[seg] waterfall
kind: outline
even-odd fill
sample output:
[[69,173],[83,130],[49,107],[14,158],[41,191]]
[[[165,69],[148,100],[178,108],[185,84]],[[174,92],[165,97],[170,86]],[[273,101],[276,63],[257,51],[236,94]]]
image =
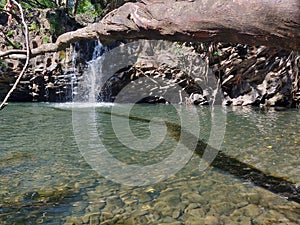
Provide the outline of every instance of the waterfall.
[[78,56],[77,47],[78,47],[78,43],[75,43],[74,50],[73,48],[72,61],[72,67],[70,77],[70,81],[71,89],[70,87],[71,92],[70,97],[71,99],[69,100],[73,101],[74,100],[74,96],[77,95],[77,90],[78,88],[76,84],[77,83],[76,70],[76,60]]
[[78,96],[76,97],[76,101],[86,102],[93,103],[97,102],[101,86],[102,66],[102,64],[105,58],[105,54],[104,53],[108,51],[107,47],[103,46],[101,42],[99,41],[95,41],[95,45],[91,60],[87,62],[87,68],[84,72],[82,80],[80,82],[78,89]]

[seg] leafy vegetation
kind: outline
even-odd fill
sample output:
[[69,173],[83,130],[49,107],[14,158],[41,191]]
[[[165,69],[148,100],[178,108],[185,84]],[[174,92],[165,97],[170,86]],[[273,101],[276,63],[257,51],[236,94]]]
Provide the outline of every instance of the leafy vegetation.
[[[137,0],[63,0],[21,0],[23,1],[17,0],[22,6],[25,9],[40,9],[59,8],[63,7],[67,9],[66,11],[71,14],[79,14],[86,13],[89,15],[97,16],[102,14],[105,10],[107,12],[112,10],[113,9],[118,7],[126,2],[134,2]],[[6,3],[6,0],[0,0],[0,7],[3,8]],[[66,1],[67,5],[65,3]]]
[[50,33],[53,34],[61,34],[63,32],[62,29],[60,18],[60,15],[58,14],[51,14],[49,19],[50,25]]
[[35,31],[38,30],[38,24],[36,22],[32,22],[34,23],[31,23],[28,29],[31,31]]
[[14,34],[13,30],[9,30],[7,33],[7,37],[8,37],[12,38]]
[[48,43],[50,43],[50,38],[48,36],[44,36],[42,40],[42,42],[43,44]]
[[14,41],[12,42],[6,42],[5,44],[9,50],[16,49],[22,49],[22,44],[20,42]]
[[7,69],[7,63],[5,61],[1,60],[0,61],[0,71],[6,71]]
[[80,1],[79,6],[78,4],[77,14],[81,14],[83,13],[94,16],[95,17],[100,14],[101,14],[102,10],[101,8],[97,11],[94,5],[89,1]]

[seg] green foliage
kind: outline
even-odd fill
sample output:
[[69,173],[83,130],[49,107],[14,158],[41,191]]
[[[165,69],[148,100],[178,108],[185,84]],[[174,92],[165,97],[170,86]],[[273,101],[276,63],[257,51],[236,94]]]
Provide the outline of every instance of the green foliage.
[[219,54],[216,50],[213,54],[215,56],[219,56]]
[[31,18],[35,16],[31,13],[28,13],[26,16],[29,18]]
[[[135,2],[135,0],[78,0],[78,6],[76,12],[78,14],[82,14],[89,18],[94,18],[102,14],[104,9],[107,9],[104,11],[108,12],[122,4],[129,1],[131,2]],[[18,2],[20,3],[27,14],[26,16],[28,19],[35,17],[31,10],[42,9],[56,9],[63,6],[64,1],[60,1],[63,3],[60,6],[56,5],[56,0],[23,0]],[[63,33],[64,29],[62,25],[58,14],[56,17],[50,18],[50,30],[51,34],[59,35]],[[68,9],[65,13],[71,12],[73,8],[74,4],[74,0],[68,0]],[[38,24],[34,23],[29,25],[29,31],[34,31],[39,29]],[[3,8],[6,3],[6,0],[0,0],[0,7]],[[12,33],[7,35],[11,38]]]
[[59,52],[59,59],[60,61],[66,58],[66,52],[63,50]]
[[0,70],[2,71],[6,71],[7,69],[7,65],[5,61],[1,60],[0,61]]
[[78,14],[85,13],[93,16],[97,16],[98,14],[98,13],[95,8],[95,6],[88,0],[84,0],[86,1],[80,1],[78,6],[77,13]]
[[24,0],[21,2],[23,7],[26,9],[31,9],[35,8],[40,9],[53,8],[57,7],[56,6],[55,0]]
[[50,38],[48,36],[44,36],[42,40],[42,42],[43,44],[48,43],[50,43]]
[[14,34],[13,30],[9,30],[7,33],[7,37],[8,37],[12,38],[14,35]]
[[20,42],[14,41],[10,43],[6,42],[5,43],[5,44],[9,50],[16,49],[22,49],[22,44]]
[[14,41],[15,48],[18,49],[22,49],[22,44],[19,42]]
[[29,27],[29,29],[28,27],[29,31],[34,31],[38,30],[38,24],[36,22],[32,22]]
[[49,19],[50,25],[50,32],[53,36],[53,34],[58,34],[58,35],[62,33],[63,31],[63,27],[61,25],[61,19],[59,14],[58,13],[56,14],[51,14]]

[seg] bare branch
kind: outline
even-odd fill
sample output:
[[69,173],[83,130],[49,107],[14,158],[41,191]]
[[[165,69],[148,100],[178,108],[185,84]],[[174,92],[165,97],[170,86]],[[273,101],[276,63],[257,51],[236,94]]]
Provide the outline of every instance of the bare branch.
[[25,50],[11,49],[13,50],[8,50],[4,52],[0,52],[0,58],[14,54],[25,55],[27,54],[27,51]]
[[19,10],[21,15],[22,23],[24,26],[25,32],[26,50],[26,61],[24,66],[21,72],[18,77],[13,86],[7,94],[0,106],[0,110],[1,110],[8,104],[7,102],[10,96],[16,88],[18,84],[26,70],[28,66],[30,58],[29,38],[28,27],[25,21],[22,7],[21,6],[16,0],[12,0],[14,4],[18,6]]

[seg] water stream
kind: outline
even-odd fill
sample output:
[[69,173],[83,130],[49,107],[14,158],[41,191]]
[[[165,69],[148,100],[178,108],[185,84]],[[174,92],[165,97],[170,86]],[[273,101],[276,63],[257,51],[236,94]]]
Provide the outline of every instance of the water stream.
[[85,72],[84,71],[83,79],[80,83],[78,89],[78,94],[73,100],[76,102],[83,102],[94,103],[98,101],[98,96],[100,92],[102,72],[102,63],[105,58],[104,54],[106,53],[108,49],[107,47],[102,45],[100,41],[95,41],[95,47],[93,52],[92,59],[88,62],[87,63],[88,66]]
[[[0,224],[131,224],[140,225],[151,224],[187,225],[214,224],[237,225],[284,224],[295,225],[300,224],[300,204],[292,200],[287,200],[286,195],[279,192],[271,192],[268,188],[251,181],[251,170],[241,164],[250,165],[252,169],[256,168],[270,180],[274,177],[282,179],[282,186],[287,181],[298,187],[300,183],[300,114],[299,110],[276,111],[253,108],[221,108],[228,119],[222,124],[226,127],[218,162],[200,172],[199,167],[202,156],[190,149],[191,156],[179,170],[169,175],[167,167],[149,167],[160,162],[179,164],[183,154],[172,155],[178,143],[176,137],[184,132],[177,129],[184,125],[188,128],[194,125],[191,119],[182,124],[180,120],[192,112],[200,118],[199,124],[200,130],[199,136],[201,141],[208,143],[211,137],[212,121],[211,107],[207,106],[200,107],[173,105],[134,105],[130,111],[130,115],[116,115],[114,110],[118,107],[123,108],[128,105],[98,102],[101,83],[102,65],[107,49],[98,43],[86,72],[88,74],[78,87],[80,91],[75,102],[60,104],[34,103],[10,104],[0,116]],[[148,172],[151,176],[128,176],[127,180],[134,182],[143,178],[148,185],[131,185],[126,182],[115,182],[126,173],[128,165],[139,165],[135,168],[150,168]],[[112,161],[105,162],[107,171],[99,170],[99,151],[103,155],[108,154],[127,168],[116,167]],[[131,134],[143,141],[148,140],[155,146],[152,150],[141,144],[137,146],[138,150],[128,147],[133,141]],[[80,120],[95,128],[80,133],[83,142],[78,141],[78,132],[74,119]],[[228,157],[242,163],[235,165],[234,171],[249,170],[243,177],[231,172],[226,165]],[[126,121],[130,126],[130,132],[124,133],[121,140],[117,133],[113,119],[122,125]],[[174,123],[173,130],[163,130],[164,123],[157,118]],[[149,137],[159,138],[163,136],[162,142],[156,145]],[[95,139],[99,139],[103,145],[96,145]],[[87,143],[87,149],[83,149],[80,143]],[[143,175],[145,170],[133,170]],[[184,141],[189,146],[189,135]],[[115,179],[106,175],[115,174]],[[300,193],[293,193],[299,198]],[[149,122],[154,118],[156,122]],[[152,132],[155,127],[156,134]],[[89,120],[90,115],[94,120]]]
[[[108,224],[203,224],[210,221],[219,221],[215,224],[300,224],[300,205],[286,199],[219,169],[211,167],[203,172],[199,172],[199,157],[195,154],[184,168],[168,179],[155,184],[142,187],[131,187],[113,182],[102,177],[86,162],[76,144],[72,126],[72,104],[11,104],[1,116],[0,151],[0,224],[81,224],[99,224],[104,221]],[[227,126],[222,151],[271,174],[289,179],[299,185],[300,135],[298,127],[300,119],[300,113],[296,110],[280,112],[268,112],[252,109],[239,110],[227,109]],[[111,110],[112,104],[97,103],[96,108],[96,118],[98,130],[102,135],[105,146],[117,158],[128,163],[150,164],[165,158],[172,152],[172,140],[167,138],[162,146],[154,151],[143,153],[132,152],[117,141],[111,123],[111,115],[104,113]],[[136,106],[133,112],[142,117],[160,112],[162,116],[168,115],[171,106]],[[150,134],[148,124],[139,121],[131,120],[132,130],[145,137]],[[203,126],[202,137],[207,137],[210,122],[204,118],[201,122]],[[206,107],[197,108],[198,113],[205,116],[209,111]]]

